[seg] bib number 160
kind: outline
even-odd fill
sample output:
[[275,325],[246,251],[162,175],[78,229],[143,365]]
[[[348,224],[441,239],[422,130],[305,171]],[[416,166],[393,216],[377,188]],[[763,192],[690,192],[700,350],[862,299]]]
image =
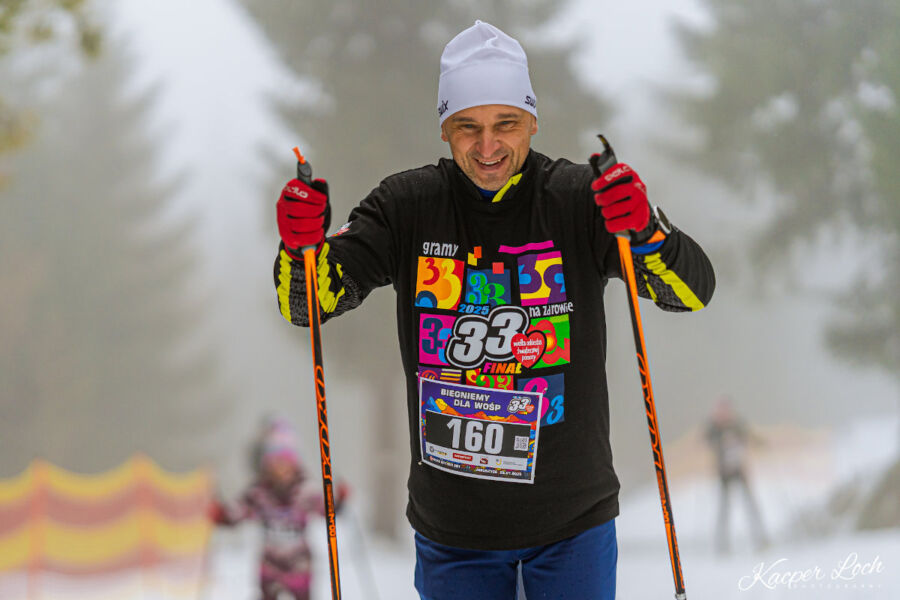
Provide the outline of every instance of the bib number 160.
[[503,427],[496,423],[486,423],[476,420],[466,420],[464,426],[461,418],[453,418],[447,423],[447,427],[452,430],[452,446],[456,449],[460,448],[461,436],[466,451],[477,453],[498,454],[502,451]]

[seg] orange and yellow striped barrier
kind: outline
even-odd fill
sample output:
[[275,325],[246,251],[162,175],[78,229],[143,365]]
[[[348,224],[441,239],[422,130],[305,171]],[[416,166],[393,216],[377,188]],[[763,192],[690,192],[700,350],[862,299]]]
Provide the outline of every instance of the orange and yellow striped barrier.
[[96,576],[137,569],[147,573],[159,566],[180,563],[196,565],[195,571],[201,571],[211,527],[207,514],[211,493],[211,474],[204,469],[178,474],[165,471],[146,457],[139,455],[110,471],[94,475],[75,474],[41,460],[35,461],[17,477],[0,481],[0,573],[26,572],[28,600],[40,598],[40,573],[47,572],[70,576]]

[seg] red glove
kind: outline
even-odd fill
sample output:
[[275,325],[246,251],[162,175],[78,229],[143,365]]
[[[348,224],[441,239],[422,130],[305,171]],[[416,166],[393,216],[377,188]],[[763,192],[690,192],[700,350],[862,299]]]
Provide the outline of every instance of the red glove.
[[321,248],[330,219],[330,206],[328,200],[328,183],[322,179],[315,179],[309,186],[296,178],[286,184],[277,203],[277,219],[279,232],[289,256],[302,261],[303,247],[314,246],[317,252]]
[[650,219],[650,207],[647,197],[645,185],[635,171],[628,164],[618,163],[592,182],[591,188],[597,192],[594,196],[596,204],[600,207],[605,220],[605,225],[610,234],[629,230],[640,232],[648,226]]

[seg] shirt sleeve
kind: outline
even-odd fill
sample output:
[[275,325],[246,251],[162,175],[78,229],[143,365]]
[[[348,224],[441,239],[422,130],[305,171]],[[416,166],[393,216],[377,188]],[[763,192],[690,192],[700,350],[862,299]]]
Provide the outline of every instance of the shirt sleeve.
[[[695,241],[682,231],[674,228],[667,235],[660,230],[645,244],[631,249],[638,295],[651,300],[663,310],[674,312],[696,311],[705,307],[712,297],[715,287],[715,275],[707,255]],[[614,236],[607,231],[598,208],[595,212],[595,250],[607,276],[622,278],[618,247]]]
[[673,312],[697,311],[705,307],[711,299],[715,286],[715,278],[712,266],[706,254],[696,242],[686,234],[677,229],[669,233],[658,247],[653,249],[643,249],[633,248],[632,253],[638,290],[641,296],[652,299],[661,309]]
[[[389,179],[374,190],[351,212],[348,222],[326,240],[318,254],[316,267],[320,308],[320,318],[322,323],[360,305],[367,295],[375,288],[389,284],[395,279],[400,243],[400,219],[403,215],[394,202],[396,191]],[[274,277],[279,309],[284,318],[295,325],[309,326],[305,270],[303,261],[292,259],[281,243],[274,267]]]

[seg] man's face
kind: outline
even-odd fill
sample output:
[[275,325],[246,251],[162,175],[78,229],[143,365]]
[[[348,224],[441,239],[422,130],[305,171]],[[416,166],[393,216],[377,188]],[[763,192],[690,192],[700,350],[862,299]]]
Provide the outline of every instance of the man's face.
[[506,184],[510,177],[519,171],[529,151],[531,136],[538,132],[537,120],[533,115],[519,108],[505,105],[483,105],[461,110],[447,118],[441,126],[441,139],[449,143],[454,160],[463,171],[477,186],[490,191],[497,191]]

